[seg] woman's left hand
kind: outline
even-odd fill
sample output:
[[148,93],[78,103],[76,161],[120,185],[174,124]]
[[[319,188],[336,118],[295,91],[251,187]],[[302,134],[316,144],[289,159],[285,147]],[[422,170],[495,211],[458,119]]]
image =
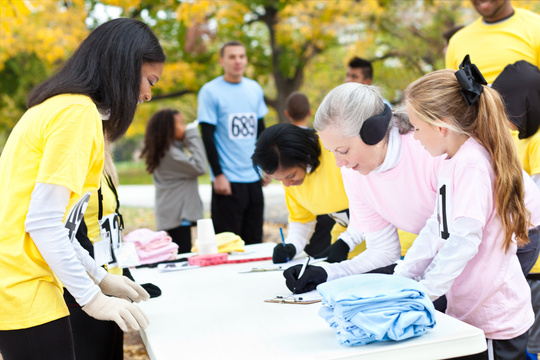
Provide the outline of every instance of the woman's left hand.
[[141,286],[128,278],[124,276],[107,273],[99,285],[98,285],[104,294],[107,295],[125,299],[129,301],[139,303],[137,302],[149,300],[150,296],[146,290]]

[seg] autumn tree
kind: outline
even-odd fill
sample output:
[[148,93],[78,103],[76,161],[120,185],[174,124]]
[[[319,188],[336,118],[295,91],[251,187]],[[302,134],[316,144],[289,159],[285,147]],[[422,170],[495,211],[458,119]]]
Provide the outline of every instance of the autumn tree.
[[[304,1],[300,0],[190,0],[73,0],[67,1],[45,0],[1,0],[0,8],[0,131],[11,128],[23,112],[26,95],[32,87],[52,74],[72,52],[89,31],[108,19],[119,16],[139,19],[149,24],[160,39],[168,57],[163,77],[155,88],[153,101],[140,106],[128,136],[143,133],[146,120],[158,107],[169,106],[180,108],[192,120],[196,115],[196,95],[202,85],[222,73],[219,63],[219,47],[228,40],[237,39],[246,44],[249,60],[246,76],[256,79],[263,87],[268,105],[275,109],[272,116],[284,122],[283,111],[285,99],[292,91],[301,90],[307,93],[315,109],[327,92],[342,82],[347,60],[354,55],[373,60],[375,71],[374,83],[382,87],[387,98],[394,103],[400,102],[402,89],[421,75],[444,66],[442,32],[454,24],[467,24],[477,16],[469,1],[425,0],[421,1],[377,0]],[[538,12],[539,2],[513,0],[514,6],[531,8]]]
[[38,83],[45,79],[65,60],[88,33],[85,21],[87,14],[84,0],[73,0],[69,2],[39,1],[24,2],[19,0],[1,0],[0,5],[0,133],[8,133],[25,110],[25,103],[28,92]]

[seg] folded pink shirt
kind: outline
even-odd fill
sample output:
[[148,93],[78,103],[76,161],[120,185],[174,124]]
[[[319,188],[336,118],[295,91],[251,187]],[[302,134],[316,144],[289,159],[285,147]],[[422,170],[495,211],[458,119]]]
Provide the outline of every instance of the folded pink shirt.
[[143,228],[141,229],[137,229],[124,236],[123,240],[134,243],[142,265],[143,264],[153,263],[161,261],[171,260],[175,258],[177,254],[178,245],[172,241],[172,238],[164,231],[153,231],[149,229]]

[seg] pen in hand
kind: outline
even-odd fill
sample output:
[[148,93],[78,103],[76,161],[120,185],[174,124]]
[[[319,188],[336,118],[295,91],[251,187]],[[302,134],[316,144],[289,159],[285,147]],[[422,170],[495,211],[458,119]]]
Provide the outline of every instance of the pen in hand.
[[[286,243],[285,245],[285,241],[283,233],[282,228],[280,228],[280,233],[283,246],[285,247]],[[289,258],[287,256],[286,261],[287,262],[289,262]]]
[[[297,281],[298,282],[303,275],[310,261],[310,257],[309,255],[306,259],[306,260],[302,267],[298,276]],[[296,285],[293,290],[293,294],[296,294]]]

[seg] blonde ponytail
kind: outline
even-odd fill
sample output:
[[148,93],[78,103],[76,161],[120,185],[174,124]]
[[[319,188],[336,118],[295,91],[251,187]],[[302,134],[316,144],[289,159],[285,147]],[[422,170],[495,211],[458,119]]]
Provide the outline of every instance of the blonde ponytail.
[[530,226],[530,213],[526,208],[524,202],[524,192],[523,173],[514,143],[507,125],[507,118],[502,100],[498,92],[486,86],[478,101],[478,115],[471,132],[471,136],[484,146],[491,156],[493,169],[496,175],[495,186],[495,195],[497,210],[505,232],[504,247],[507,251],[512,241],[512,235],[514,233],[518,246],[521,246],[529,242],[528,235],[528,230]]
[[459,134],[465,134],[477,140],[489,153],[491,157],[491,165],[495,174],[494,195],[497,212],[501,220],[505,234],[502,246],[508,252],[514,233],[518,246],[528,243],[528,230],[530,226],[530,214],[524,203],[524,186],[522,169],[507,124],[507,119],[500,95],[494,90],[484,85],[477,102],[472,105],[468,106],[462,95],[460,86],[453,70],[440,70],[428,74],[417,80],[408,86],[404,93],[405,103],[423,120],[431,124],[445,127]]

